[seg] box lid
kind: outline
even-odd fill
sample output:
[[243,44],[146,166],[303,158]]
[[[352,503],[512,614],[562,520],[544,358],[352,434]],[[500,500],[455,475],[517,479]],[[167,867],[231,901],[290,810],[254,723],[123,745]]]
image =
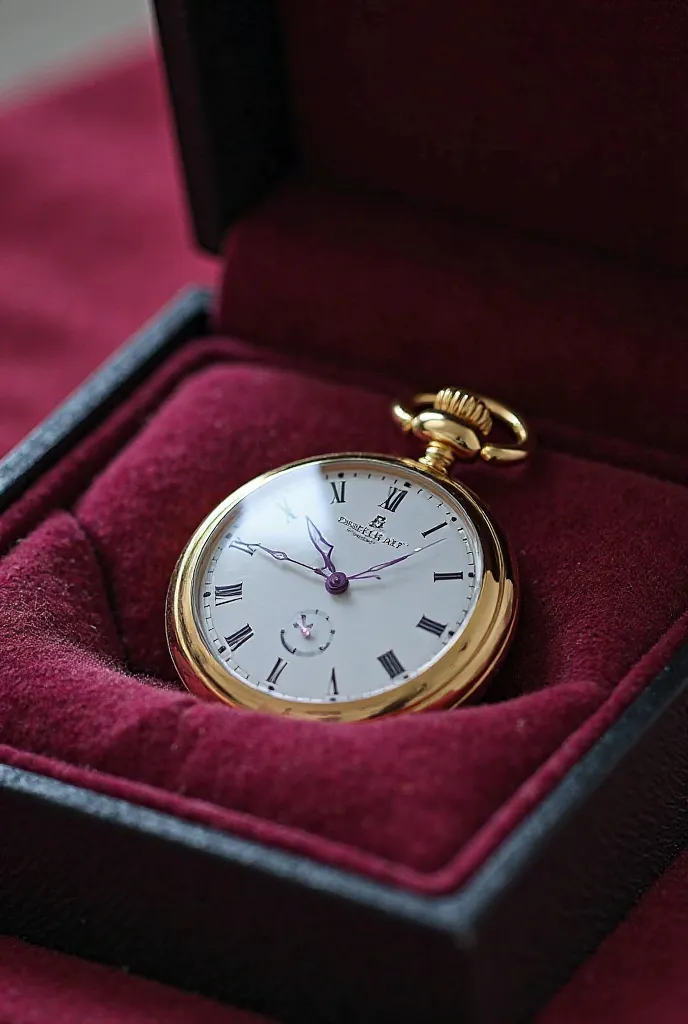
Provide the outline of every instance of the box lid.
[[217,253],[229,225],[288,172],[293,160],[288,88],[275,4],[269,0],[154,0],[195,232],[201,247]]
[[233,220],[296,166],[312,180],[373,193],[388,192],[409,200],[521,230],[683,266],[688,265],[688,149],[685,102],[688,91],[688,6],[669,0],[638,0],[626,5],[587,0],[558,4],[535,0],[516,5],[504,0],[467,5],[441,0],[155,0],[198,240],[215,251]]

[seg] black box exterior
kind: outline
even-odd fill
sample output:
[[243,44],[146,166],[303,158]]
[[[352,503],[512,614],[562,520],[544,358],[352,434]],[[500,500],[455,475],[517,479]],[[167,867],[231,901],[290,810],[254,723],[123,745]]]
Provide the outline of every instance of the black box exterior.
[[[617,922],[688,840],[688,742],[688,655],[685,651],[657,678],[549,796],[519,827],[460,892],[432,898],[404,892],[315,862],[9,766],[0,767],[0,820],[8,822],[0,865],[0,927],[4,931],[271,1014],[284,1021],[464,1021],[468,1024],[507,1024],[528,1018]],[[0,509],[8,506],[172,352],[207,329],[207,293],[188,294],[132,342],[0,464]]]

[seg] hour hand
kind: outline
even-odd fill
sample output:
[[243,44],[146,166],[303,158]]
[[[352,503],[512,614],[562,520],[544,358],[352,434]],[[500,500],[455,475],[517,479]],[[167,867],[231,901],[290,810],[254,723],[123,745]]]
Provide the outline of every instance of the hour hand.
[[331,556],[335,545],[329,543],[308,515],[306,518],[309,536],[314,546],[323,559],[325,569],[330,573],[334,573],[336,569]]

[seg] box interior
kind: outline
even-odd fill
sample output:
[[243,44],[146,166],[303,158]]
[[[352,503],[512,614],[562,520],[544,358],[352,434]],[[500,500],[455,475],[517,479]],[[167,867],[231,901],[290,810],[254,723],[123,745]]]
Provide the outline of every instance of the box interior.
[[[685,245],[685,203],[663,148],[648,157],[641,145],[660,83],[673,85],[661,124],[670,138],[678,67],[663,64],[625,119],[615,117],[641,80],[631,62],[642,18],[633,13],[612,95],[578,148],[566,148],[564,132],[546,132],[553,96],[532,101],[536,82],[569,81],[556,60],[565,42],[545,50],[533,28],[494,1],[467,27],[449,10],[383,3],[308,4],[281,4],[303,160],[298,175],[241,220],[228,237],[212,337],[191,341],[0,519],[0,741],[4,760],[293,850],[417,891],[446,892],[460,885],[669,660],[688,634],[688,508],[684,374],[688,296],[680,272],[631,265],[607,254],[514,234],[512,212],[552,234],[673,260]],[[521,473],[475,467],[460,474],[489,504],[514,545],[523,585],[523,613],[515,643],[485,703],[475,707],[394,718],[351,727],[271,718],[204,703],[180,690],[164,642],[164,598],[174,563],[193,528],[228,492],[267,469],[320,452],[355,450],[418,454],[396,431],[387,412],[390,394],[451,384],[470,386],[517,405],[535,420],[542,445]],[[525,76],[531,90],[476,95],[456,74],[478,73],[478,59],[462,63],[447,38]],[[465,212],[482,213],[508,178],[501,228],[466,220]],[[570,88],[581,123],[611,73],[600,65],[596,90]],[[510,160],[497,160],[495,125],[514,134]],[[543,39],[555,20],[544,5],[533,5]],[[520,108],[541,112],[540,132],[525,130]],[[581,31],[575,31],[569,55],[575,69],[583,60]],[[521,39],[522,49],[505,46],[499,18]],[[681,16],[660,3],[662,33]],[[472,98],[468,108],[439,101],[445,96]],[[616,130],[596,160],[613,117]],[[607,35],[617,16],[606,12]]]
[[[686,124],[688,9],[672,0],[634,0],[626,4],[602,4],[595,0],[558,4],[540,0],[515,5],[506,0],[486,0],[478,6],[441,0],[275,0],[291,87],[292,116],[302,167],[317,178],[376,193],[389,191],[406,199],[525,230],[685,266],[688,253],[688,155]],[[213,41],[203,38],[202,45],[210,51]]]

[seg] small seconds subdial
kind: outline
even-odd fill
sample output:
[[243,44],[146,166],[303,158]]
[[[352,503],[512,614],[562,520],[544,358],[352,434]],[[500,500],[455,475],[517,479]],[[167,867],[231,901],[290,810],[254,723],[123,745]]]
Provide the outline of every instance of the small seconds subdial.
[[297,656],[310,657],[323,653],[329,648],[335,635],[335,631],[330,618],[324,611],[317,609],[307,609],[296,614],[287,628],[282,629],[280,635],[282,644],[289,653]]

